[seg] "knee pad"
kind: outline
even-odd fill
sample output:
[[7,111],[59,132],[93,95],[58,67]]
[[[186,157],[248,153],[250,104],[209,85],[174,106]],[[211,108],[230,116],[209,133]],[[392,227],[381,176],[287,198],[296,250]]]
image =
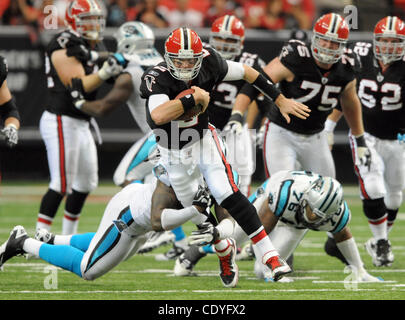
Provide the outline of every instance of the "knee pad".
[[377,220],[382,218],[386,213],[386,209],[383,197],[378,199],[371,200],[367,200],[367,199],[363,200],[363,207],[364,213],[367,218],[371,220]]

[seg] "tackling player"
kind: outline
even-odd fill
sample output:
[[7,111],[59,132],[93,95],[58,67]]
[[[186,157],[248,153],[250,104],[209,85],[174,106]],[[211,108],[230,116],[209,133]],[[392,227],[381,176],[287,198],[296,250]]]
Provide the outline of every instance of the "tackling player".
[[10,148],[15,146],[18,142],[18,131],[20,127],[20,118],[18,110],[14,100],[7,85],[7,80],[8,68],[6,59],[0,55],[0,117],[4,124],[4,128],[0,131],[4,136],[6,143]]
[[[228,211],[231,215],[242,227],[261,252],[262,260],[273,272],[276,280],[292,270],[280,258],[266,235],[255,210],[246,197],[240,192],[233,179],[230,166],[225,157],[221,144],[214,127],[208,124],[208,115],[205,111],[209,103],[209,93],[217,83],[244,79],[275,100],[286,120],[290,121],[289,113],[304,119],[308,116],[307,107],[302,104],[286,98],[267,80],[254,69],[244,64],[224,59],[212,48],[203,49],[201,38],[190,28],[178,28],[171,33],[165,43],[165,62],[147,70],[143,75],[141,87],[142,96],[147,100],[146,107],[148,123],[154,131],[161,156],[160,161],[167,171],[173,188],[179,200],[186,208],[190,203],[198,185],[198,178],[201,172],[213,196],[219,205]],[[234,255],[236,250],[235,245],[224,244],[224,253]],[[180,99],[174,99],[181,92],[190,88],[194,89],[195,93],[184,96]],[[177,119],[184,114],[188,115],[190,111],[194,112],[199,104],[199,112],[186,120]]]
[[[152,195],[155,189],[161,196],[158,200],[158,211],[154,215],[159,217],[159,223],[168,229],[178,226],[197,216],[201,216],[202,221],[208,218],[206,209],[210,202],[210,195],[205,188],[200,188],[194,197],[192,205],[182,209],[178,202],[172,189],[164,183],[170,183],[161,176],[160,180],[150,184],[131,184],[125,187],[112,198],[107,205],[96,233],[90,233],[71,235],[55,235],[44,229],[39,229],[34,239],[29,237],[22,226],[13,227],[8,240],[0,246],[0,268],[11,258],[17,255],[27,253],[37,256],[51,264],[72,272],[86,280],[93,280],[105,274],[124,260],[134,255],[143,243],[147,240],[146,233],[152,229],[151,214]],[[218,212],[221,219],[228,220],[225,211]]]
[[[98,163],[96,146],[89,127],[90,116],[75,108],[67,87],[71,82],[72,78],[80,78],[86,98],[91,99],[95,98],[97,88],[106,80],[120,73],[123,61],[121,56],[109,57],[98,71],[97,62],[101,62],[109,56],[95,51],[96,46],[101,40],[105,22],[105,13],[100,3],[96,0],[73,0],[66,9],[66,19],[67,29],[53,37],[46,49],[45,59],[48,93],[48,97],[44,112],[40,120],[40,132],[46,147],[51,180],[48,189],[41,202],[37,221],[36,228],[45,228],[49,230],[62,199],[67,195],[63,223],[63,234],[70,234],[75,233],[77,229],[79,216],[88,194],[98,186]],[[85,61],[72,57],[80,51],[82,55],[91,57],[91,61]]]
[[[394,259],[388,235],[396,218],[400,206],[402,202],[402,191],[405,186],[405,169],[404,162],[405,150],[402,142],[397,141],[397,134],[404,134],[405,126],[404,100],[405,72],[405,23],[396,16],[387,16],[379,21],[375,26],[373,43],[365,42],[357,42],[353,44],[352,49],[358,56],[361,61],[362,67],[357,74],[358,83],[357,87],[358,93],[363,109],[363,117],[365,129],[365,139],[370,150],[371,162],[367,165],[360,163],[356,153],[352,154],[355,166],[355,171],[359,180],[360,194],[363,204],[363,211],[368,220],[373,237],[366,242],[365,246],[375,266],[391,266]],[[340,116],[337,110],[330,117],[331,123],[336,123]],[[357,146],[353,135],[349,135],[352,151]]]

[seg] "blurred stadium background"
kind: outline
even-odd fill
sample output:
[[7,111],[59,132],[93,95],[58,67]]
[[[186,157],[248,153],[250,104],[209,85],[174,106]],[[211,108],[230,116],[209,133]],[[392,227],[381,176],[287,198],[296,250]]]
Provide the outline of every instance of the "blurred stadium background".
[[[164,40],[174,27],[185,24],[194,28],[200,34],[203,41],[208,41],[210,23],[217,17],[225,13],[233,13],[243,20],[247,28],[245,50],[259,54],[267,63],[277,55],[284,41],[288,40],[293,29],[307,30],[309,34],[314,20],[323,13],[333,11],[345,15],[352,14],[358,18],[353,24],[350,40],[372,40],[371,32],[376,21],[387,15],[397,15],[404,18],[405,0],[262,0],[230,1],[208,0],[103,0],[107,9],[107,27],[105,33],[105,46],[112,52],[116,47],[112,36],[119,25],[127,20],[139,20],[149,23],[154,29],[157,38],[156,47],[162,53]],[[63,14],[68,0],[0,0],[0,55],[5,56],[9,64],[8,85],[15,97],[22,117],[19,144],[15,149],[8,149],[1,138],[0,143],[0,171],[3,182],[19,180],[47,180],[49,175],[45,149],[38,130],[39,120],[42,113],[46,88],[46,81],[44,73],[44,48],[52,35],[59,30],[49,30],[45,28],[50,6],[57,9],[59,27],[63,27]],[[115,168],[131,144],[142,135],[134,122],[127,108],[123,106],[106,117],[97,119],[103,140],[103,144],[99,146],[99,174],[101,180],[111,180]],[[347,136],[347,126],[342,120],[337,128],[333,153],[337,169],[337,178],[344,183],[356,183]],[[258,149],[256,172],[253,180],[262,181],[264,176],[261,151]],[[109,89],[109,85],[104,85],[98,94],[102,95]]]

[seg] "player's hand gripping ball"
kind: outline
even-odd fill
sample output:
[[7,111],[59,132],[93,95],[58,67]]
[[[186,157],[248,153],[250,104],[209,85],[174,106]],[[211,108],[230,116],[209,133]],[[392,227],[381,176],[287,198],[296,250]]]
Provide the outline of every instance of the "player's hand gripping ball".
[[[202,110],[202,105],[200,104],[198,104],[192,108],[188,110],[175,120],[189,120],[200,113]],[[192,94],[196,91],[193,89],[186,89],[178,94],[175,98],[175,99],[179,99],[187,95]]]

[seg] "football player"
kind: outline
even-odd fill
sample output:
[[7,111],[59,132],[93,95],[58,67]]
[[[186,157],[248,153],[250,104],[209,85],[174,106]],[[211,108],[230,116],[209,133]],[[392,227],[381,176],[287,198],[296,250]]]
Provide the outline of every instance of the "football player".
[[[355,153],[352,154],[354,160],[355,170],[359,180],[360,194],[363,204],[363,210],[369,224],[373,237],[366,242],[365,246],[375,266],[390,266],[395,261],[388,235],[393,225],[402,201],[402,191],[405,186],[405,171],[404,160],[405,152],[403,144],[397,140],[397,136],[404,133],[405,125],[403,104],[405,95],[404,91],[405,81],[404,71],[405,67],[405,23],[396,16],[387,16],[379,21],[375,26],[373,43],[367,42],[355,42],[351,48],[358,56],[361,61],[362,67],[357,74],[358,83],[357,87],[358,93],[363,109],[363,118],[365,129],[365,139],[371,153],[371,162],[367,165],[362,164]],[[336,123],[339,118],[339,112],[337,111],[329,117],[332,123]],[[352,150],[356,149],[356,140],[351,133],[349,137]]]
[[[107,53],[100,54],[95,50],[97,45],[101,40],[105,22],[105,11],[98,0],[73,0],[66,9],[66,19],[67,29],[55,35],[48,45],[45,54],[45,59],[48,93],[47,102],[40,121],[40,132],[46,147],[51,180],[47,191],[41,201],[36,227],[50,229],[53,219],[62,200],[67,195],[63,223],[63,234],[70,234],[75,233],[77,229],[79,216],[87,196],[98,184],[98,166],[96,146],[89,128],[90,116],[82,112],[75,107],[67,87],[71,82],[71,78],[79,78],[87,99],[95,99],[96,89],[106,80],[122,72],[123,57],[118,55],[109,57]],[[73,57],[79,51],[84,57],[89,56],[92,60],[86,61]],[[97,64],[105,59],[108,58],[99,70]]]
[[[159,210],[154,216],[159,216],[159,224],[168,229],[181,225],[193,217],[202,216],[202,220],[207,219],[206,209],[210,202],[210,193],[204,188],[199,188],[194,198],[191,206],[181,209],[173,191],[160,177],[160,180],[150,184],[142,184],[134,183],[125,187],[112,198],[107,205],[96,233],[90,233],[70,235],[54,235],[46,229],[38,229],[34,239],[29,237],[22,226],[17,226],[11,231],[9,239],[0,246],[0,267],[11,258],[17,255],[27,253],[37,256],[51,264],[72,272],[86,280],[93,280],[105,274],[124,260],[132,256],[147,239],[146,235],[152,228],[151,215],[151,198],[155,189],[160,196],[157,202]],[[222,211],[221,219],[228,220],[226,212]]]
[[[259,249],[263,258],[263,262],[273,271],[276,281],[291,270],[279,256],[266,235],[255,210],[248,200],[239,190],[233,179],[230,165],[227,161],[215,128],[208,124],[208,115],[206,111],[209,103],[209,93],[217,83],[224,81],[234,81],[243,79],[256,87],[275,100],[286,120],[290,121],[289,114],[303,118],[308,116],[307,107],[300,103],[286,98],[266,79],[257,71],[245,64],[224,59],[212,48],[203,48],[201,40],[195,32],[188,28],[178,28],[171,33],[165,43],[165,61],[154,67],[149,69],[143,74],[141,88],[142,95],[146,100],[147,121],[154,131],[161,157],[160,161],[167,171],[173,188],[179,201],[186,207],[190,205],[198,184],[198,177],[201,172],[213,196],[218,204],[229,212],[232,217],[237,221]],[[223,243],[215,246],[225,255],[232,256],[236,254],[236,246]],[[179,99],[175,99],[179,93],[191,87],[195,92]],[[182,116],[189,117],[185,120],[178,120]]]
[[8,68],[6,59],[0,55],[0,117],[4,123],[4,127],[1,132],[4,136],[6,143],[10,148],[15,146],[18,142],[18,131],[20,127],[20,118],[18,110],[15,102],[13,98],[7,85],[7,80]]
[[[147,68],[160,62],[164,59],[155,48],[155,37],[152,29],[142,22],[127,22],[120,26],[114,36],[117,43],[117,51],[125,56],[128,60],[128,64],[121,74],[116,77],[113,88],[101,99],[89,101],[84,98],[80,81],[73,79],[72,84],[69,88],[76,108],[85,113],[96,117],[103,116],[127,103],[132,116],[139,127],[145,135],[132,145],[119,164],[112,179],[116,185],[123,187],[135,180],[149,183],[153,176],[152,171],[154,164],[153,160],[157,152],[155,138],[146,121],[145,108],[145,101],[140,96],[139,86],[142,74]],[[139,252],[148,252],[161,245],[174,240],[174,247],[160,258],[164,260],[173,259],[183,252],[188,247],[184,230],[180,227],[168,232],[159,232],[150,237]]]
[[[381,280],[368,274],[361,259],[357,246],[348,226],[351,214],[348,206],[343,197],[343,189],[340,183],[331,177],[326,177],[306,171],[279,171],[264,182],[250,199],[255,206],[262,222],[272,241],[282,257],[286,258],[291,255],[305,235],[309,230],[329,232],[333,234],[336,244],[356,276],[358,282],[375,282]],[[268,277],[265,269],[261,267],[259,262],[255,262],[255,271],[258,277]],[[242,234],[241,229],[237,227],[235,231],[235,239],[239,240]],[[278,223],[280,220],[283,224]]]

